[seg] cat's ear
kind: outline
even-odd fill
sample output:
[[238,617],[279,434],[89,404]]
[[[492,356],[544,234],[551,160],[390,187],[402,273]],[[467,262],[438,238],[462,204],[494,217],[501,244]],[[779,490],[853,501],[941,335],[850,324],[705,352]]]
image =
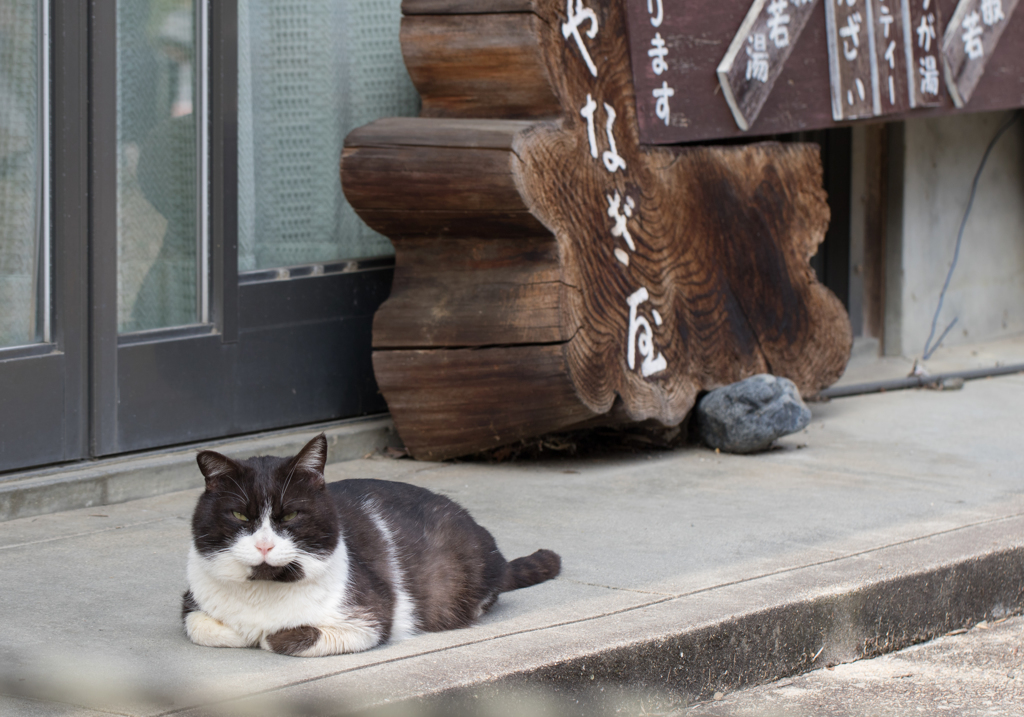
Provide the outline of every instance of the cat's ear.
[[311,485],[315,488],[319,489],[324,487],[325,483],[323,476],[327,457],[327,444],[325,435],[321,433],[308,442],[291,461],[290,472],[301,470],[311,478]]
[[238,466],[234,461],[219,453],[209,450],[204,450],[197,454],[197,463],[206,480],[206,491],[217,491],[228,478],[236,476],[238,472]]

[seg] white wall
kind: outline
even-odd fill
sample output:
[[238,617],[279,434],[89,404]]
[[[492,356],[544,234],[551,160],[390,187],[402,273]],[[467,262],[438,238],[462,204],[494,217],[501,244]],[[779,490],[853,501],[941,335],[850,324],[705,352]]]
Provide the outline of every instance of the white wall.
[[[886,353],[921,356],[942,288],[953,257],[957,233],[968,201],[972,181],[987,144],[1010,114],[1001,112],[906,121],[903,136],[902,218],[890,223],[887,273],[902,272],[887,280]],[[936,338],[954,317],[959,319],[943,345],[971,342],[1024,332],[1024,118],[1002,137],[987,161],[964,233],[959,259],[936,327]],[[898,288],[899,296],[890,296]]]

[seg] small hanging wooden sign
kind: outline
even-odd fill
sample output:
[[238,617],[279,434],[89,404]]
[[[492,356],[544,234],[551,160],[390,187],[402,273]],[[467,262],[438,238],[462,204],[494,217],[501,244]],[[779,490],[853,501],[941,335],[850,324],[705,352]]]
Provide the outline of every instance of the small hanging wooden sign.
[[877,116],[881,114],[878,84],[877,61],[875,49],[874,25],[871,0],[825,0],[825,4],[832,110],[833,120],[839,121]]
[[908,97],[911,109],[941,106],[943,95],[941,89],[939,55],[940,48],[937,33],[943,28],[941,7],[937,0],[902,0],[903,32],[904,32],[908,78],[910,90]]
[[909,87],[913,80],[907,73],[909,64],[907,53],[908,43],[903,10],[908,0],[871,0],[874,36],[874,51],[880,114],[888,114],[907,111],[910,107]]
[[1009,24],[1009,20],[1017,6],[1019,0],[961,0],[948,25],[942,41],[942,53],[946,82],[951,97],[958,108],[967,105],[1004,31]]
[[793,49],[813,9],[816,0],[755,0],[717,69],[720,85],[738,126],[745,131],[754,123]]

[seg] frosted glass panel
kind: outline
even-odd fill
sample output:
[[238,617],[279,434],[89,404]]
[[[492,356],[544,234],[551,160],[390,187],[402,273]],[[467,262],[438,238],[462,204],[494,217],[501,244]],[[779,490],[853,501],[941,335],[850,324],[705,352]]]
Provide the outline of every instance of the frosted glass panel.
[[195,3],[191,0],[118,0],[117,6],[118,296],[118,322],[121,333],[197,323],[197,140],[195,76]]
[[3,0],[0,4],[0,347],[29,344],[43,340],[43,314],[46,310],[45,291],[45,274],[48,270],[42,239],[44,152],[42,132],[44,118],[40,109],[41,92],[40,21],[38,0]]
[[399,46],[400,0],[253,0],[239,3],[239,271],[393,254],[389,241],[363,224],[344,200],[339,181],[339,165],[344,136],[352,129],[380,117],[417,114],[420,102],[406,71]]

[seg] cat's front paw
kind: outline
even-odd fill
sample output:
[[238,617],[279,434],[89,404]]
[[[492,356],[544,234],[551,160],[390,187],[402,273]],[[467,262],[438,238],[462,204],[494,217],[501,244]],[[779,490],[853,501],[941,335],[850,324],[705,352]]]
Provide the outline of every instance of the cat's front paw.
[[320,641],[322,631],[316,627],[308,625],[298,626],[299,627],[288,628],[269,635],[261,640],[261,648],[280,654],[295,656],[312,656],[316,654],[315,649]]
[[284,629],[265,637],[259,643],[263,649],[281,654],[303,657],[317,657],[357,652],[372,648],[380,643],[379,629],[363,620],[353,619],[343,624],[314,626],[306,625]]
[[186,632],[190,640],[197,645],[215,647],[247,647],[248,643],[241,635],[231,628],[202,611],[197,611],[187,613],[184,621]]

